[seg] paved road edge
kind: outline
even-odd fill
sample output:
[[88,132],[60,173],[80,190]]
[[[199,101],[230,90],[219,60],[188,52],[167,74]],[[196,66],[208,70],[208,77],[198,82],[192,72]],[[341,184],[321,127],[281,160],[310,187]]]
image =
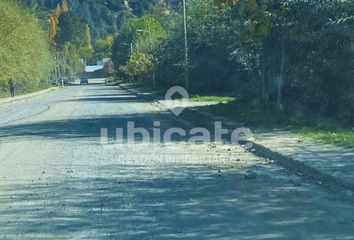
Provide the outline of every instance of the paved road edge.
[[[269,160],[273,160],[275,164],[287,170],[289,173],[297,175],[304,181],[311,182],[315,184],[324,189],[337,194],[339,199],[345,200],[354,201],[354,184],[333,176],[327,173],[321,171],[309,165],[287,156],[281,154],[276,151],[267,148],[253,141],[253,148],[249,150],[250,153],[255,155]],[[162,98],[150,93],[141,93],[135,89],[127,88],[119,84],[119,87],[124,90],[139,97],[146,98],[144,99],[157,102]],[[200,119],[206,118],[209,120],[207,122],[215,120],[215,116],[219,120],[223,118],[226,122],[228,119],[218,116],[211,114],[206,113],[201,110],[196,109],[192,110],[184,110],[194,114],[200,115]],[[236,123],[232,124],[226,124],[227,128],[241,127],[245,125],[241,123]],[[183,120],[188,121],[192,124],[194,124],[193,120],[182,117]]]
[[35,92],[23,95],[12,98],[11,97],[7,98],[0,99],[0,104],[9,104],[15,102],[22,101],[31,98],[39,96],[47,93],[58,89],[58,87],[52,87],[47,89]]

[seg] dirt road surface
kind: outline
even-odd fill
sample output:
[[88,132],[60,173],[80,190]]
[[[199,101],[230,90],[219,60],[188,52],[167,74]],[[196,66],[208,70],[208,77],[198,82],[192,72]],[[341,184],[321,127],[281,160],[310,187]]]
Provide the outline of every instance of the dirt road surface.
[[[150,144],[119,143],[114,145],[101,145],[101,128],[108,129],[108,135],[111,141],[115,140],[116,127],[126,129],[129,121],[152,132],[155,120],[161,122],[160,131],[164,132],[171,127],[191,128],[167,111],[162,111],[152,102],[140,99],[115,86],[105,86],[102,80],[91,80],[91,86],[71,86],[34,98],[0,107],[0,239],[162,239],[214,239],[221,240],[308,239],[354,239],[354,204],[340,200],[315,185],[306,183],[268,161],[245,151],[242,147],[229,144],[215,144],[199,145],[186,143],[183,138],[174,138],[173,141]],[[244,177],[248,170],[248,179]]]

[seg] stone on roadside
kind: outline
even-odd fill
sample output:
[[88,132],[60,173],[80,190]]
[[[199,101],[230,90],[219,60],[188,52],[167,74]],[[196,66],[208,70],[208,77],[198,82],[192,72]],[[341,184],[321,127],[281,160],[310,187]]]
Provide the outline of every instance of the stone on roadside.
[[295,186],[301,186],[302,185],[302,181],[301,178],[294,176],[292,177],[290,177],[289,182],[293,184]]
[[245,179],[250,180],[258,179],[257,178],[257,173],[255,171],[249,170],[244,174]]

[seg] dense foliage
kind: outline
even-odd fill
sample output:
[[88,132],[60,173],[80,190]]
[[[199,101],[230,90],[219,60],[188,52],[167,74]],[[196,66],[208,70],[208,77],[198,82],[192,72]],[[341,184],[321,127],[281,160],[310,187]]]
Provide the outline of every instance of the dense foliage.
[[[189,73],[192,91],[196,93],[208,93],[231,94],[251,107],[267,110],[278,109],[279,113],[291,117],[300,117],[307,115],[334,117],[348,119],[354,115],[354,1],[324,0],[318,1],[294,0],[189,0],[187,6],[189,53]],[[165,14],[155,14],[168,32],[166,40],[160,42],[158,47],[154,47],[153,54],[158,60],[156,71],[158,85],[167,87],[177,84],[184,85],[184,44],[183,17],[180,9],[174,10],[165,5]],[[120,57],[115,63],[126,62],[126,57]],[[123,43],[118,36],[117,41]],[[135,38],[134,43],[139,42]],[[129,22],[125,27],[129,27]]]
[[139,52],[133,52],[131,56],[126,64],[119,69],[128,75],[134,80],[135,75],[139,78],[144,75],[152,71],[154,66],[154,58],[152,55]]
[[10,1],[2,0],[0,3],[0,83],[2,88],[6,90],[7,83],[10,79],[14,79],[18,86],[26,86],[26,88],[32,88],[36,87],[42,82],[47,82],[48,78],[52,69],[53,63],[51,54],[49,50],[49,43],[47,35],[40,26],[36,18],[31,12],[27,11]]
[[[168,0],[164,1],[158,0],[107,0],[103,1],[91,0],[67,0],[70,9],[80,17],[82,21],[90,26],[94,39],[103,39],[109,35],[113,35],[121,29],[128,19],[134,16],[141,16],[148,12],[154,11],[155,6],[165,2],[173,8],[177,8],[180,4],[180,0]],[[34,8],[45,11],[51,11],[57,7],[63,0],[16,0],[31,8]]]
[[61,47],[61,48],[68,42],[78,45],[80,45],[84,36],[84,25],[76,13],[72,11],[67,11],[69,12],[62,13],[59,18],[58,21],[58,32],[55,38],[55,42],[57,46]]
[[[156,18],[155,18],[150,15],[146,15],[139,18],[137,17],[131,18],[127,23],[121,30],[116,38],[112,47],[112,57],[113,61],[116,66],[123,66],[128,63],[130,66],[120,69],[125,69],[124,73],[127,73],[127,69],[131,69],[136,61],[133,59],[151,59],[150,55],[155,49],[159,48],[161,43],[167,36],[166,32]],[[146,74],[150,71],[139,71],[132,71],[139,74],[127,74],[130,75],[141,75]],[[144,66],[143,69],[154,69],[153,65],[148,67]],[[149,62],[149,66],[153,61],[150,60],[146,61],[140,61],[144,63]],[[137,52],[146,53],[144,54],[133,54]]]

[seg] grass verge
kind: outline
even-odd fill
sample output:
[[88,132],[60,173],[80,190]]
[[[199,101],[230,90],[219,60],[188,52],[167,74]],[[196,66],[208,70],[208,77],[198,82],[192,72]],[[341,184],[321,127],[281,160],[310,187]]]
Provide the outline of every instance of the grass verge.
[[[40,91],[47,89],[53,86],[50,85],[48,84],[44,84],[36,87],[20,89],[20,90],[17,89],[15,93],[15,96],[19,96],[23,95]],[[9,98],[10,96],[10,95],[9,91],[0,91],[0,99],[3,98]]]
[[[336,120],[320,119],[309,119],[305,121],[303,119],[302,121],[284,117],[279,117],[275,111],[242,105],[242,104],[235,101],[225,104],[221,104],[203,107],[199,109],[209,111],[217,115],[232,119],[238,122],[244,123],[248,126],[252,127],[270,129],[286,129],[313,139],[321,143],[333,144],[354,150],[354,127],[347,124]],[[191,117],[192,113],[187,113],[186,117]]]
[[352,129],[346,129],[338,127],[339,128],[331,130],[323,129],[318,129],[305,126],[299,126],[294,129],[295,132],[311,138],[316,140],[322,143],[326,143],[333,144],[354,150],[354,130]]
[[190,101],[197,102],[214,102],[227,103],[232,102],[236,100],[234,97],[224,96],[205,96],[195,95],[190,98]]
[[[220,102],[220,104],[201,107],[197,109],[205,110],[226,118],[232,119],[238,122],[243,123],[247,126],[258,128],[273,129],[286,129],[313,139],[321,143],[333,144],[354,150],[354,127],[344,123],[334,120],[312,119],[306,121],[302,120],[294,119],[286,115],[281,117],[277,113],[274,109],[266,109],[258,107],[245,105],[235,100],[235,98],[226,96],[207,96],[193,95],[190,99],[190,101],[201,102]],[[191,119],[194,123],[205,126],[209,124],[205,117],[200,115],[196,112],[187,109],[182,116],[187,119]],[[120,83],[125,87],[131,87],[143,92],[149,92],[162,97],[165,93],[166,89],[157,89],[140,85],[136,85],[128,83]]]

